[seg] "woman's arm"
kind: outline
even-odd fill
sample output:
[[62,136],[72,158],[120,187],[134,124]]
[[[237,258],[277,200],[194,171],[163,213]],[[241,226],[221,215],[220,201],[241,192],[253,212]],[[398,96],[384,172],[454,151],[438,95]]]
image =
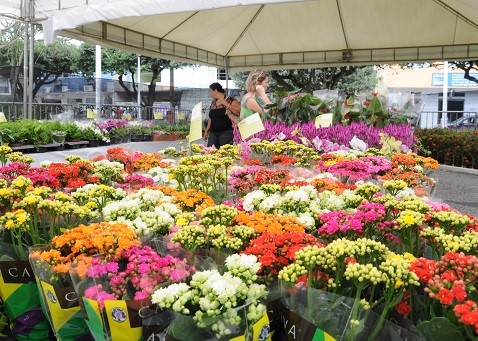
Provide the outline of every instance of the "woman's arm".
[[210,133],[211,123],[211,118],[208,118],[207,128],[206,126],[206,128],[203,136],[204,140],[207,140],[208,139],[209,131]]
[[266,104],[272,104],[272,102],[270,100],[267,96],[265,92],[265,90],[263,86],[261,85],[257,85],[256,88],[256,90],[258,94],[262,100]]

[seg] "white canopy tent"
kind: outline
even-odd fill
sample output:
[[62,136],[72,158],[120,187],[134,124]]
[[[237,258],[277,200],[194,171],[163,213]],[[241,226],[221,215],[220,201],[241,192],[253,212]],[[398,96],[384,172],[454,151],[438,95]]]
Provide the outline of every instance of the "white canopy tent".
[[[246,70],[257,67],[281,69],[317,66],[390,63],[412,61],[478,59],[478,1],[472,0],[210,0],[1,0],[0,13],[5,16],[23,18],[28,17],[29,22],[43,22],[47,43],[59,34],[105,46],[115,47],[147,55],[224,67],[234,70]],[[34,9],[30,14],[24,10],[31,2]]]
[[[42,11],[44,16],[48,18],[44,23],[46,41],[50,41],[55,35],[59,34],[102,45],[120,48],[148,55],[225,67],[234,70],[247,70],[258,67],[269,69],[278,69],[336,65],[389,63],[412,61],[478,59],[478,1],[474,0],[270,0],[263,1],[247,0],[70,0],[36,0],[36,9]],[[47,7],[54,2],[58,8]]]
[[145,55],[215,66],[232,70],[249,70],[254,68],[279,69],[409,62],[414,61],[465,60],[478,59],[478,0],[223,0],[0,0],[0,15],[43,24],[45,40],[50,43],[58,34],[104,46],[117,48]]

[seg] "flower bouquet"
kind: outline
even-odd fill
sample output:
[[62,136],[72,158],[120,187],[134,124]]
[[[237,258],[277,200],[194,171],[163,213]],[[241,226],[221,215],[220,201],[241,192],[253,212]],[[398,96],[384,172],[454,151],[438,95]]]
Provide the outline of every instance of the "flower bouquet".
[[[390,251],[387,246],[375,240],[364,238],[349,240],[342,238],[334,241],[324,247],[307,246],[295,253],[296,261],[282,269],[279,273],[279,279],[292,285],[307,286],[308,289],[317,289],[328,292],[318,295],[312,290],[307,290],[300,295],[306,295],[295,303],[293,294],[287,303],[292,311],[329,334],[334,338],[356,340],[366,339],[373,340],[380,339],[384,334],[385,340],[390,338],[389,326],[386,322],[394,308],[401,301],[405,291],[419,284],[417,275],[409,270],[413,256],[396,254]],[[332,308],[343,304],[343,313],[334,313],[334,309],[326,309],[330,313],[320,312],[327,304]],[[343,315],[348,315],[347,320],[340,322]],[[369,313],[370,310],[381,316]],[[340,296],[330,296],[329,293]]]
[[100,224],[80,225],[74,228],[65,230],[62,234],[53,238],[50,245],[38,245],[30,248],[30,260],[41,297],[42,306],[58,339],[63,340],[78,340],[91,334],[80,310],[79,301],[69,274],[72,261],[78,261],[90,255],[103,254],[110,258],[115,258],[120,256],[124,250],[139,244],[133,231],[123,224],[98,223]]
[[158,307],[175,311],[178,315],[172,324],[168,336],[168,340],[190,340],[193,334],[195,340],[269,340],[269,322],[266,312],[266,306],[260,302],[267,294],[265,286],[255,283],[260,264],[254,255],[230,255],[226,260],[226,271],[222,274],[216,270],[211,270],[196,272],[188,283],[177,283],[157,290],[153,293],[152,300]]
[[184,261],[171,256],[161,256],[149,246],[135,246],[126,250],[117,258],[107,258],[101,255],[81,260],[71,269],[70,273],[75,285],[76,292],[81,299],[82,306],[84,310],[86,321],[95,340],[151,340],[163,333],[169,325],[173,316],[172,311],[156,309],[151,302],[151,295],[155,290],[164,285],[183,281],[196,270]]
[[35,282],[34,272],[28,261],[28,247],[37,244],[48,242],[63,228],[68,228],[80,221],[86,221],[90,215],[89,209],[73,203],[71,198],[60,192],[53,194],[51,189],[47,187],[41,187],[33,188],[31,180],[20,175],[10,183],[10,196],[13,200],[12,206],[7,206],[8,210],[4,215],[0,216],[0,223],[4,240],[8,242],[2,246],[2,257],[0,267],[2,274],[0,282],[0,297],[5,303],[5,307],[10,319],[13,323],[12,332],[17,338],[40,339],[48,337],[47,321],[40,308],[41,301]]
[[10,323],[10,329],[9,333],[17,340],[47,340],[53,337],[48,321],[42,310],[40,302],[40,298],[32,269],[29,262],[25,260],[18,260],[11,245],[6,243],[0,243],[0,252],[2,255],[0,259],[0,300],[3,304],[3,310]]

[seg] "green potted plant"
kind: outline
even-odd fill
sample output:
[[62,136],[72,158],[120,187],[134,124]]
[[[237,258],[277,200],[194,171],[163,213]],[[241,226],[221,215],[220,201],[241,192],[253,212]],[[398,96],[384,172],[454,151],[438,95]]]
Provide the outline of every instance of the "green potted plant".
[[14,138],[11,130],[7,128],[0,128],[0,144],[3,145],[7,145],[12,142]]
[[74,123],[67,123],[69,124],[65,124],[64,128],[66,133],[66,140],[72,142],[76,142],[80,141],[83,137],[83,133],[81,129]]
[[45,123],[36,122],[38,123],[31,124],[31,133],[30,138],[33,144],[38,152],[45,152],[46,148],[41,146],[43,146],[51,143],[52,139],[52,131],[49,125]]

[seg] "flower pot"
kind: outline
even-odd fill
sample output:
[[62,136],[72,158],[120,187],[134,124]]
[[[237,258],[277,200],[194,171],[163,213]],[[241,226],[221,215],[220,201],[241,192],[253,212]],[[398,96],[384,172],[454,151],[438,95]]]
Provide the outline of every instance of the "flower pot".
[[132,134],[134,135],[131,135],[131,142],[138,142],[143,141],[143,135],[136,134]]
[[174,141],[182,139],[182,137],[178,134],[174,133],[170,134],[165,134],[155,133],[153,138],[155,142],[156,141]]
[[119,137],[111,137],[110,142],[111,140],[111,144],[118,144],[122,142],[121,138]]
[[89,140],[88,143],[88,147],[98,147],[100,144],[100,140]]
[[66,134],[53,133],[52,136],[52,140],[57,143],[63,144],[65,141]]

